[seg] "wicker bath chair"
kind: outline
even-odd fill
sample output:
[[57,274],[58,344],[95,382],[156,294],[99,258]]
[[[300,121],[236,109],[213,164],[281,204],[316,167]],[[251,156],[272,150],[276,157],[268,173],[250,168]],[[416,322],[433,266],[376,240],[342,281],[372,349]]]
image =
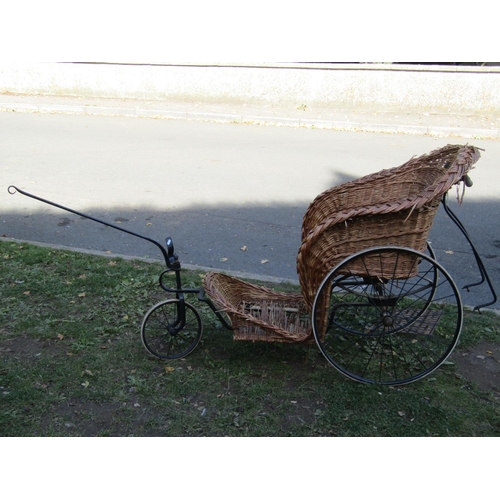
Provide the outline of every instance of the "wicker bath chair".
[[[401,166],[375,173],[330,189],[319,195],[310,205],[304,217],[302,228],[302,244],[298,253],[297,266],[304,299],[310,310],[319,286],[326,274],[345,258],[362,250],[378,246],[395,246],[411,248],[418,251],[425,251],[429,232],[443,195],[453,186],[460,183],[480,157],[479,150],[471,146],[449,145],[425,155],[413,158]],[[401,261],[398,266],[403,276],[408,272]],[[367,271],[363,268],[356,271],[362,274]]]
[[328,293],[321,299],[317,298],[319,288],[329,273],[336,269],[337,274],[354,275],[361,279],[376,275],[380,283],[389,281],[384,275],[387,258],[397,259],[397,265],[393,264],[390,279],[396,279],[400,276],[406,279],[415,274],[418,264],[414,254],[408,255],[395,252],[391,255],[368,257],[360,263],[354,262],[350,266],[338,267],[347,257],[373,247],[403,247],[422,252],[426,250],[428,234],[441,199],[452,186],[460,183],[479,157],[478,149],[470,146],[450,145],[413,159],[398,167],[381,171],[330,189],[319,195],[311,204],[305,214],[302,227],[302,243],[298,251],[297,269],[302,291],[300,295],[275,292],[220,273],[208,273],[202,285],[210,299],[230,317],[236,340],[252,340],[282,342],[314,342],[312,313],[315,302],[323,301],[322,305],[317,304],[315,313],[323,316],[314,319],[320,326],[327,323]]
[[[211,309],[224,327],[233,330],[235,340],[305,343],[315,342],[328,362],[349,378],[366,383],[397,385],[413,382],[433,372],[445,361],[457,344],[463,324],[463,307],[457,287],[446,270],[436,260],[427,238],[440,202],[469,243],[481,275],[481,281],[463,287],[467,289],[487,281],[494,299],[475,308],[485,307],[495,303],[497,298],[483,264],[465,229],[446,203],[446,193],[455,184],[461,202],[458,184],[470,185],[467,174],[479,157],[479,150],[471,146],[449,145],[422,156],[414,158],[399,167],[381,171],[327,190],[311,203],[303,219],[301,244],[297,258],[297,270],[301,288],[301,294],[281,293],[219,273],[210,273],[205,276],[202,289],[182,287],[181,265],[171,238],[165,240],[165,246],[148,237],[39,197],[11,185],[8,189],[9,194],[19,193],[155,244],[164,257],[166,268],[160,276],[159,286],[171,296],[153,306],[145,315],[141,327],[141,339],[147,352],[160,359],[173,360],[185,357],[196,348],[202,336],[202,320],[194,305],[186,300],[186,295],[195,295]],[[172,272],[175,277],[175,286],[169,285]]]

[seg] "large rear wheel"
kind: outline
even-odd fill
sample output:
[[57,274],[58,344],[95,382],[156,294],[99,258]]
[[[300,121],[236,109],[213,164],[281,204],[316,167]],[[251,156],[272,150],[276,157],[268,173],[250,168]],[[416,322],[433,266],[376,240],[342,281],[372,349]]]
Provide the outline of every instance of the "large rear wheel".
[[459,340],[463,319],[462,305],[458,289],[446,270],[431,257],[411,249],[399,247],[378,247],[360,252],[344,260],[329,273],[319,288],[313,307],[313,331],[317,344],[329,363],[349,378],[362,382],[389,385],[399,385],[415,381],[433,372],[447,359]]

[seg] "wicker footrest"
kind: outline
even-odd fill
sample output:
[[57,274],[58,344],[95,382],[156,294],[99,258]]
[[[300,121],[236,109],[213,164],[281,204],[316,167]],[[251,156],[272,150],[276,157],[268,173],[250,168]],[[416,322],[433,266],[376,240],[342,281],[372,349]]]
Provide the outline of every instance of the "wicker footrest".
[[[408,327],[406,327],[403,331],[412,335],[422,335],[429,336],[433,335],[442,315],[442,311],[436,310],[427,310],[417,318],[418,319]],[[418,312],[416,311],[409,311],[409,316]]]
[[206,294],[220,310],[226,312],[231,321],[235,340],[244,340],[276,342],[313,342],[310,318],[303,297],[299,294],[282,293],[262,287],[219,273],[210,273],[205,276],[203,283]]

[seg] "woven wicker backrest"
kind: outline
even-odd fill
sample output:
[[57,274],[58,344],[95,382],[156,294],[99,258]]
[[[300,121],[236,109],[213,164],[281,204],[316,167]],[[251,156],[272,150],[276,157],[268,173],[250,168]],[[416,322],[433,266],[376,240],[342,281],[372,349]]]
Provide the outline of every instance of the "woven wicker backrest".
[[[311,204],[305,214],[302,227],[302,242],[297,259],[297,269],[306,305],[311,309],[317,290],[327,273],[345,258],[367,248],[378,246],[404,246],[420,251],[425,250],[428,234],[442,197],[452,186],[460,182],[480,157],[478,149],[471,146],[449,145],[425,155],[413,158],[401,166],[375,173],[330,189],[319,195]],[[402,273],[409,273],[404,268],[401,262]],[[415,266],[413,261],[407,265]],[[375,269],[370,271],[377,274]]]

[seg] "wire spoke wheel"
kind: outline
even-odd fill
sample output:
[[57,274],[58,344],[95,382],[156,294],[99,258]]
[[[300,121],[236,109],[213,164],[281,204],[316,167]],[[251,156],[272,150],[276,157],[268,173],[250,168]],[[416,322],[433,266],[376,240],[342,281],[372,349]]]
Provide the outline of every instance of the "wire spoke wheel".
[[189,303],[175,299],[170,299],[157,304],[150,309],[145,316],[141,328],[141,338],[144,346],[149,353],[161,359],[178,359],[186,356],[194,350],[199,343],[202,333],[202,325],[200,316],[196,309]]
[[436,370],[449,356],[458,342],[463,322],[462,304],[457,287],[445,269],[430,256],[410,249],[399,247],[379,247],[360,252],[344,260],[329,273],[319,288],[313,307],[313,331],[317,344],[329,363],[349,378],[362,382],[389,385],[398,385],[416,381]]

